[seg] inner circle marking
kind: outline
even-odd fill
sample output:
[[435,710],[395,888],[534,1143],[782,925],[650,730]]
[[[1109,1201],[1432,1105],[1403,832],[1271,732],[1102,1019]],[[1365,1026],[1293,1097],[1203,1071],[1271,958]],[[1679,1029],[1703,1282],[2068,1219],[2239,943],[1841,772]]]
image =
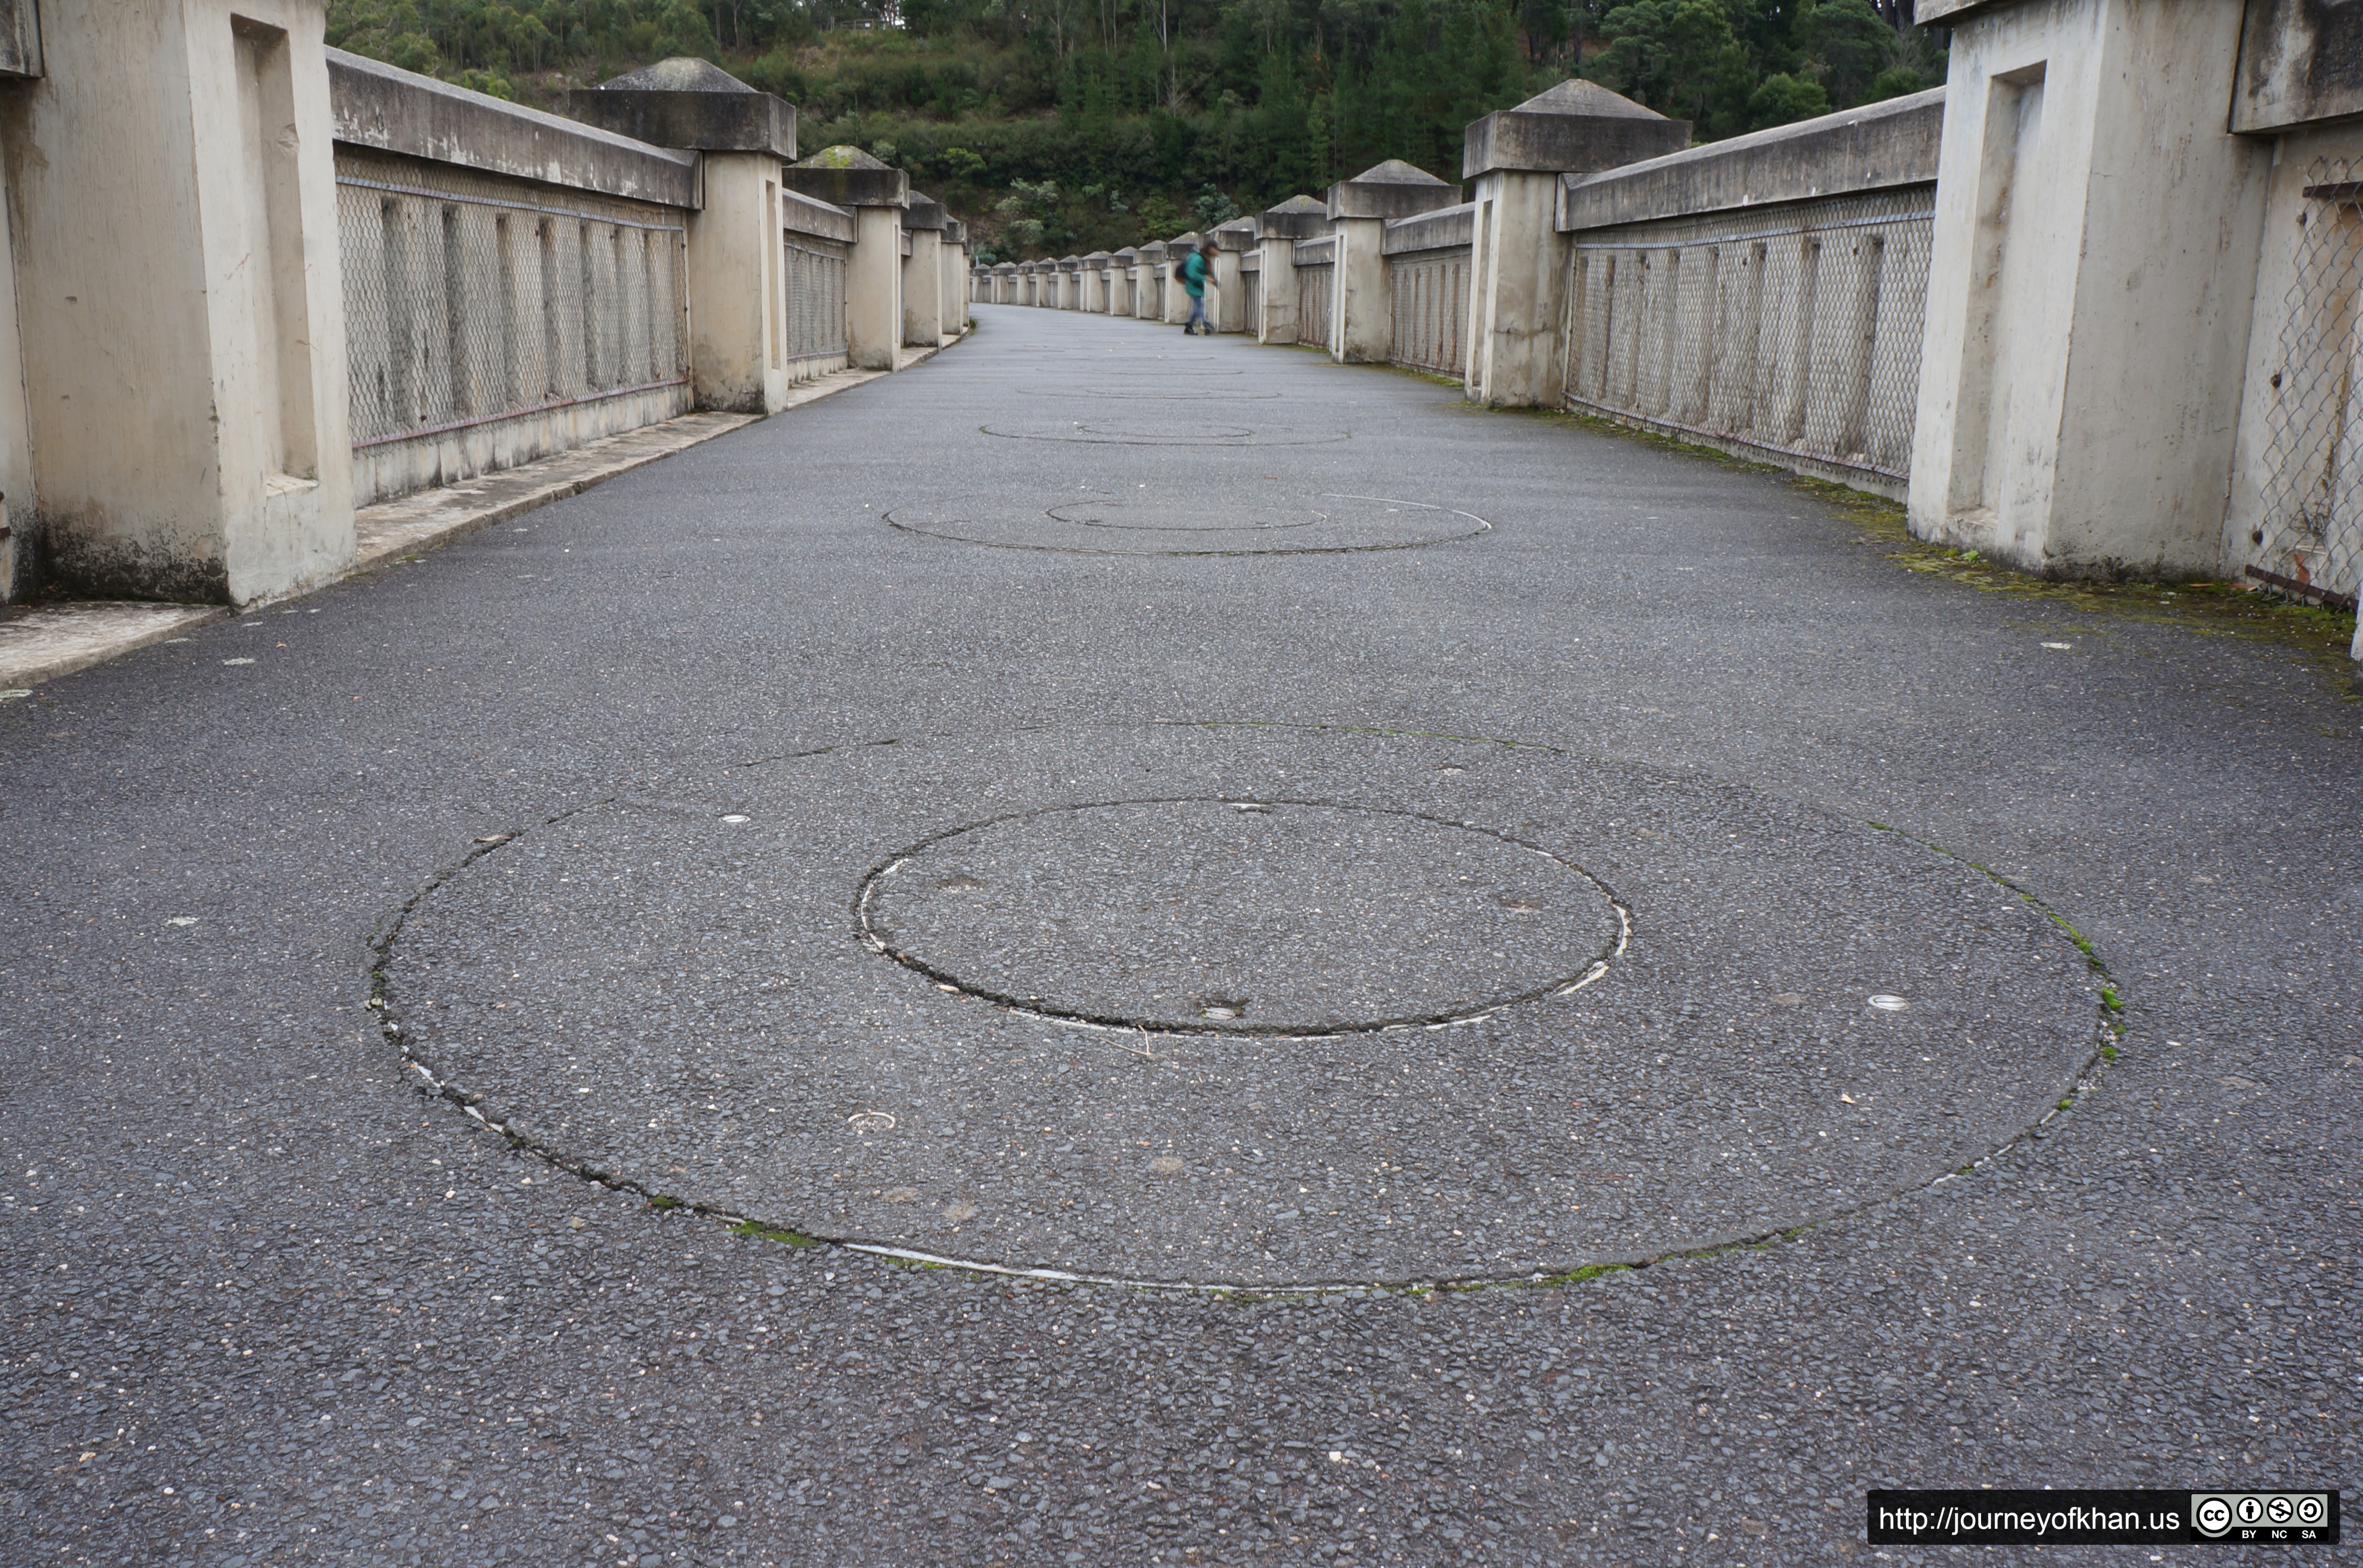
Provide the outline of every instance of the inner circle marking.
[[[1505,1008],[1575,993],[1603,977],[1631,942],[1630,909],[1586,868],[1496,829],[1421,812],[1309,800],[1165,796],[1098,801],[1009,813],[942,830],[889,856],[862,878],[854,901],[857,928],[865,946],[938,985],[1032,1016],[1104,1028],[1165,1034],[1219,1035],[1270,1039],[1313,1039],[1416,1027],[1443,1028],[1487,1018]],[[1324,816],[1359,826],[1365,822],[1388,823],[1454,835],[1468,834],[1557,868],[1613,911],[1613,929],[1597,949],[1565,961],[1537,980],[1489,991],[1474,999],[1316,1021],[1259,1021],[1247,1015],[1256,1002],[1227,994],[1239,985],[1197,998],[1195,1016],[1126,1010],[1022,993],[949,966],[950,962],[915,951],[882,922],[881,904],[898,878],[931,860],[942,860],[955,873],[935,886],[965,897],[986,888],[986,883],[960,870],[945,851],[996,829],[1079,822],[1088,815],[1170,807],[1209,807],[1242,816],[1291,812],[1293,819]],[[1541,903],[1505,894],[1496,900],[1515,918],[1543,909]],[[1207,962],[1193,955],[1187,962],[1204,971]],[[1155,955],[1126,950],[1135,963]]]

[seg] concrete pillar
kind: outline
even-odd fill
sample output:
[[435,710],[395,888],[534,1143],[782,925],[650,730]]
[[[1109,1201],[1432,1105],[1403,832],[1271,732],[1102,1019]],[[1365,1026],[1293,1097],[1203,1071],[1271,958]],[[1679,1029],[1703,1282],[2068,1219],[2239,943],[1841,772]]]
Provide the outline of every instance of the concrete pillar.
[[1139,253],[1135,248],[1126,247],[1112,254],[1109,265],[1108,294],[1105,303],[1106,313],[1112,315],[1129,316],[1134,313],[1133,293]]
[[949,215],[939,203],[915,191],[902,216],[909,246],[902,280],[903,345],[934,349],[943,342],[942,237]]
[[2272,145],[2226,133],[2243,27],[2240,7],[2227,4],[2154,6],[2125,0],[2051,0],[1977,9],[1923,3],[1957,19],[1951,46],[1908,510],[1913,533],[2053,576],[2212,574],[2221,569],[2221,536]]
[[1182,266],[1188,256],[1197,248],[1200,236],[1192,231],[1167,242],[1163,288],[1161,294],[1161,320],[1169,325],[1181,325],[1187,320],[1189,299],[1183,285]]
[[857,370],[895,370],[904,330],[903,215],[910,201],[907,175],[853,146],[836,146],[788,166],[782,177],[801,193],[857,212],[856,241],[847,271],[847,325],[849,365]]
[[1161,320],[1163,312],[1162,296],[1164,269],[1167,248],[1163,242],[1152,242],[1138,249],[1135,269],[1134,314],[1137,320]]
[[50,580],[78,594],[245,603],[283,595],[330,580],[354,558],[353,494],[330,101],[320,0],[173,0],[173,4],[52,4],[41,7],[42,76],[8,86],[6,170],[35,513],[9,510],[9,528],[38,528]]
[[1082,289],[1077,309],[1091,314],[1105,314],[1111,259],[1108,252],[1095,251],[1082,258],[1081,274]]
[[1326,201],[1300,194],[1264,211],[1255,220],[1260,252],[1259,311],[1254,328],[1259,343],[1292,344],[1298,340],[1295,315],[1296,293],[1292,252],[1298,240],[1318,237],[1329,232]]
[[1217,333],[1243,333],[1250,330],[1249,306],[1241,263],[1245,254],[1255,248],[1255,226],[1252,218],[1240,218],[1220,226],[1213,231],[1220,248],[1215,259],[1214,295],[1209,304],[1208,319]]
[[1555,226],[1563,174],[1589,173],[1682,150],[1689,143],[1690,123],[1669,119],[1592,83],[1571,79],[1510,110],[1498,111],[1470,124],[1464,132],[1463,178],[1475,182],[1466,385],[1470,400],[1492,406],[1548,406],[1563,397],[1562,323],[1571,241]]
[[649,144],[701,152],[702,205],[689,215],[686,237],[692,378],[697,407],[762,414],[783,407],[791,378],[784,359],[784,296],[780,198],[782,164],[796,156],[795,108],[773,95],[760,92],[704,60],[674,57],[568,95],[571,116]]
[[1392,339],[1392,300],[1382,245],[1385,222],[1459,204],[1459,189],[1400,160],[1388,160],[1351,179],[1335,183],[1328,192],[1326,212],[1338,238],[1332,296],[1335,329],[1330,337],[1334,358],[1341,362],[1384,362],[1390,358]]
[[[10,602],[32,588],[39,525],[32,463],[29,409],[27,404],[17,296],[12,285],[0,291],[0,603]],[[39,77],[42,72],[38,28],[29,0],[17,0],[16,4],[0,6],[0,83]],[[0,199],[0,258],[14,258],[17,252],[10,235],[7,200]]]
[[941,240],[939,295],[939,324],[945,343],[964,335],[969,318],[967,282],[970,271],[964,226],[960,220],[948,218]]
[[993,267],[993,303],[1003,304],[1017,304],[1017,269],[1014,263],[1003,262]]

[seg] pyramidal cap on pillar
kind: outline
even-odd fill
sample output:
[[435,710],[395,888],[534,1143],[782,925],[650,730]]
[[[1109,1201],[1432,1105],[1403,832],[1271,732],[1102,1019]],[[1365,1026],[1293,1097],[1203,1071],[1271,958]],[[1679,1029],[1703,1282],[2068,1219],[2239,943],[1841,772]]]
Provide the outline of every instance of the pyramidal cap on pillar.
[[1241,252],[1254,248],[1257,243],[1256,223],[1253,217],[1240,217],[1215,226],[1211,232],[1221,250],[1232,252]]
[[1265,210],[1254,218],[1258,237],[1295,240],[1317,237],[1329,231],[1328,206],[1324,200],[1308,195],[1298,195]]
[[1325,211],[1331,221],[1342,218],[1403,218],[1460,203],[1459,188],[1400,160],[1390,159],[1350,179],[1339,182],[1329,187]]
[[948,210],[937,200],[915,191],[909,193],[908,204],[904,211],[903,226],[909,230],[942,230],[949,221]]
[[966,243],[965,226],[963,221],[947,216],[943,227],[943,242],[949,245],[961,245]]
[[569,116],[654,146],[705,151],[768,152],[790,160],[797,156],[796,107],[773,94],[759,91],[704,60],[676,56],[606,82],[594,89],[570,91],[565,105]]
[[1510,109],[1496,111],[1469,124],[1464,131],[1463,179],[1500,171],[1592,172],[1683,150],[1690,145],[1691,122],[1670,119],[1592,82],[1571,78]]
[[854,146],[834,145],[783,169],[782,183],[800,193],[843,207],[907,206],[911,201],[907,174]]

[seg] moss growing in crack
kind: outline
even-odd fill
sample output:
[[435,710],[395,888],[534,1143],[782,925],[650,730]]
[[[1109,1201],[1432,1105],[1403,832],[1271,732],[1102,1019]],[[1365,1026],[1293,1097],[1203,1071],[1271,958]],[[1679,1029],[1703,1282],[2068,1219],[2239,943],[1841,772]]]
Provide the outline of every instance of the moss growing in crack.
[[2114,1062],[2119,1055],[2118,1048],[2112,1044],[2105,1044],[2102,1047],[2101,1054],[2104,1061]]
[[2113,987],[2104,986],[2101,991],[2101,999],[2102,1006],[2113,1013],[2121,1013],[2124,1010],[2124,1004]]
[[[798,1248],[806,1248],[825,1245],[820,1239],[787,1230],[766,1225],[755,1220],[746,1220],[732,1228],[730,1233],[737,1237],[763,1240]],[[670,1207],[671,1200],[664,1200]]]
[[664,1195],[653,1195],[648,1198],[648,1207],[652,1209],[662,1211],[682,1207],[682,1200],[672,1197]]
[[[1903,505],[1885,497],[1609,419],[1566,410],[1492,410],[1463,403],[1472,412],[1509,412],[1638,443],[1737,470],[1783,475],[1787,482],[1819,502],[1868,545],[1902,569],[1983,591],[2003,593],[2092,615],[2094,624],[2063,628],[2054,622],[2042,629],[2105,635],[2113,622],[2173,625],[2199,635],[2228,636],[2299,651],[2337,681],[2343,701],[2363,702],[2363,684],[2356,681],[2348,652],[2357,620],[2348,613],[2295,601],[2269,589],[2233,580],[2106,580],[2091,578],[2047,578],[1988,559],[1978,551],[1926,543],[1910,535]],[[2335,732],[2335,738],[2352,738],[2355,730]]]

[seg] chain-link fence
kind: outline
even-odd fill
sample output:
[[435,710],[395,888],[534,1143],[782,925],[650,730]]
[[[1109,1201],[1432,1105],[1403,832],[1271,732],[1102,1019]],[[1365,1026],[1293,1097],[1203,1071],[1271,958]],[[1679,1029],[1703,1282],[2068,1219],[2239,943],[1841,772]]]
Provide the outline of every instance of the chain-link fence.
[[544,187],[449,166],[338,148],[336,158],[349,365],[351,436],[356,450],[465,429],[516,416],[688,382],[684,231],[682,215],[667,207]]
[[1935,191],[1932,185],[1582,232],[1571,258],[1567,391],[1571,404],[1618,418],[1750,448],[1896,491],[1907,478],[1916,406]]
[[2350,608],[2363,587],[2363,190],[2357,163],[2325,158],[2308,170],[2295,273],[2280,310],[2278,370],[2270,379],[2258,533],[2249,540],[2251,574]]
[[796,380],[833,368],[826,361],[842,361],[848,353],[846,281],[850,247],[824,237],[788,231],[783,239],[783,305],[782,322],[784,362]]
[[1294,247],[1293,259],[1297,289],[1296,321],[1297,343],[1333,348],[1331,337],[1335,273],[1335,241],[1334,237],[1303,242]]
[[1395,364],[1455,377],[1466,374],[1466,339],[1471,251],[1469,247],[1411,253],[1390,259],[1391,359]]

